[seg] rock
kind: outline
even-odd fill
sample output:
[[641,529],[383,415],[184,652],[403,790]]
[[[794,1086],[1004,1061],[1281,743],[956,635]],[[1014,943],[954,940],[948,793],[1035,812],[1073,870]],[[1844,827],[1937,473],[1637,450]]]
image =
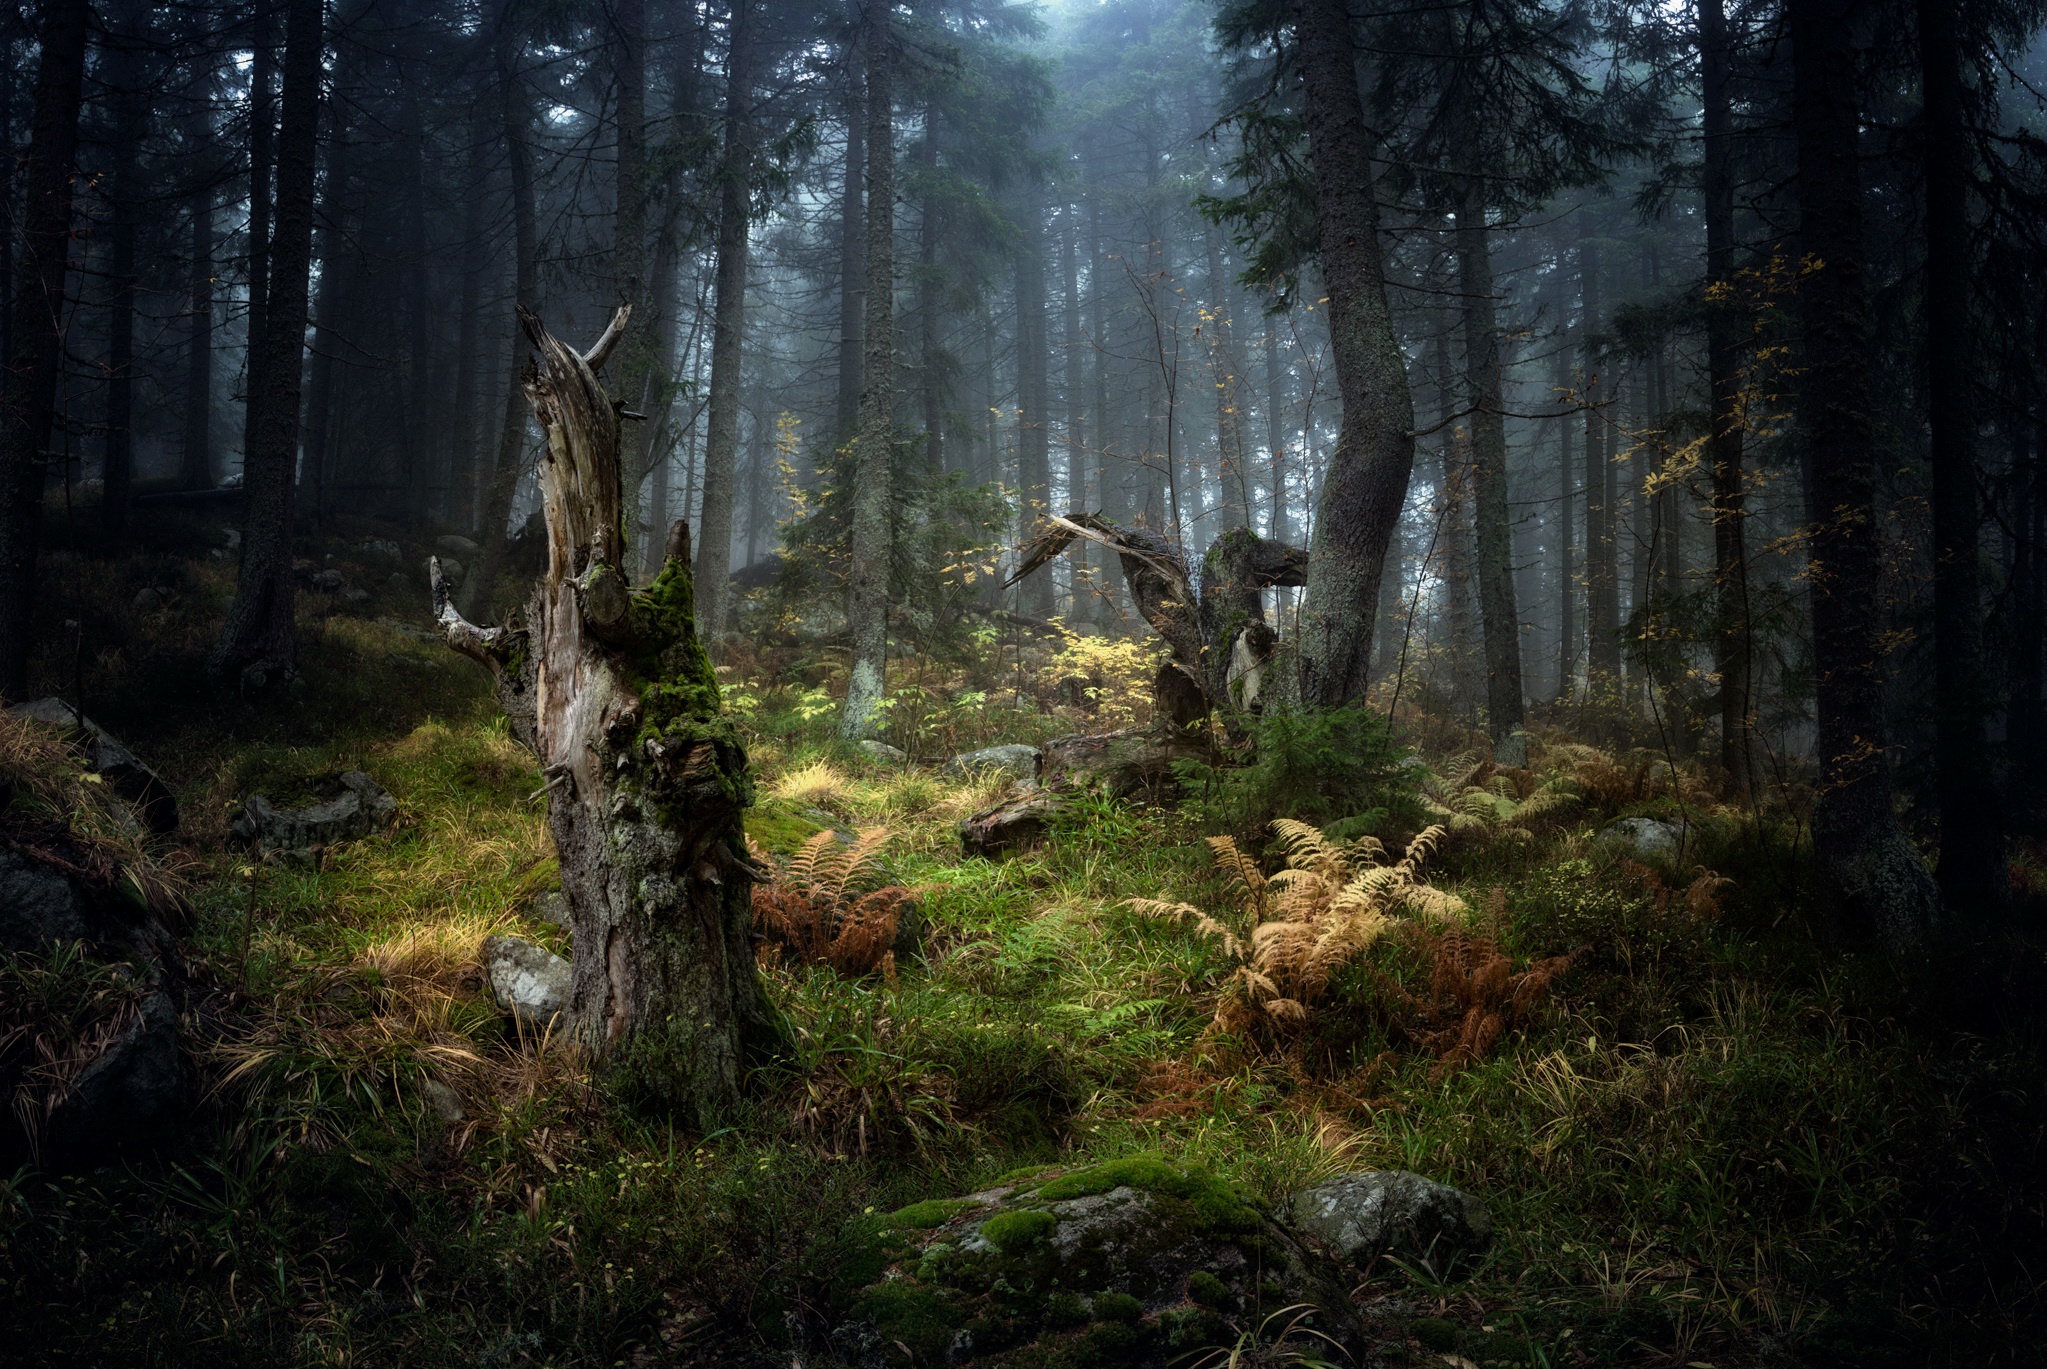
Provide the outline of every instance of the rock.
[[60,698],[51,696],[14,706],[9,713],[59,728],[73,736],[83,751],[87,767],[133,808],[144,826],[159,835],[174,831],[180,822],[176,797],[162,779],[113,736]]
[[465,1115],[460,1096],[453,1088],[438,1079],[428,1077],[421,1080],[421,1095],[436,1118],[446,1124],[453,1124],[464,1120]]
[[1203,1350],[1237,1345],[1248,1332],[1276,1332],[1265,1320],[1281,1308],[1312,1307],[1294,1333],[1296,1349],[1330,1348],[1305,1333],[1309,1327],[1353,1349],[1363,1333],[1333,1270],[1227,1183],[1152,1155],[1138,1155],[1079,1170],[1042,1172],[965,1198],[920,1203],[865,1223],[867,1284],[853,1296],[848,1329],[836,1341],[852,1364],[881,1365],[888,1347],[900,1346],[916,1364],[961,1364],[1001,1354],[1009,1362],[1161,1366],[1192,1361]]
[[344,584],[344,576],[338,568],[328,567],[318,571],[310,577],[309,583],[312,588],[321,592],[334,593],[341,591]]
[[451,557],[441,558],[441,566],[444,576],[452,583],[459,583],[466,577],[466,567],[461,560]]
[[1064,796],[1056,791],[1038,790],[1021,797],[1008,800],[961,820],[957,827],[964,855],[996,859],[1038,848],[1049,834],[1053,821],[1065,802]]
[[992,771],[1015,778],[1030,778],[1036,774],[1040,754],[1038,748],[1020,744],[1009,744],[989,747],[955,756],[942,766],[942,773],[949,776],[961,776]]
[[342,589],[340,596],[343,602],[353,605],[361,605],[369,602],[373,597],[370,592],[357,586],[348,586]]
[[341,793],[323,802],[296,809],[279,809],[260,793],[251,795],[231,825],[231,832],[240,839],[288,859],[309,858],[313,849],[372,834],[388,826],[396,817],[397,801],[364,772],[348,771],[337,777]]
[[409,595],[417,592],[418,585],[402,572],[393,572],[386,578],[385,585],[387,592],[403,595]]
[[532,919],[565,928],[570,925],[570,910],[564,893],[557,889],[543,891],[533,898],[526,907],[526,915]]
[[1492,1238],[1492,1224],[1481,1199],[1407,1171],[1361,1171],[1332,1178],[1299,1193],[1286,1204],[1285,1215],[1294,1230],[1315,1239],[1339,1257],[1361,1266],[1385,1254],[1424,1259],[1441,1272],[1484,1250]]
[[137,591],[131,603],[132,608],[147,611],[166,607],[176,599],[174,590],[158,586],[147,586]]
[[473,558],[481,552],[479,544],[467,537],[457,534],[444,534],[437,538],[435,544],[437,550],[445,554]]
[[1679,826],[1659,819],[1644,817],[1629,817],[1614,820],[1602,828],[1595,839],[1595,846],[1639,860],[1672,860],[1678,856],[1683,841],[1683,831]]
[[292,563],[292,571],[294,578],[301,582],[310,582],[318,568],[315,562],[306,558],[295,558]]
[[391,539],[365,539],[356,544],[356,550],[363,555],[393,561],[401,560],[403,554],[400,545]]
[[868,739],[857,743],[857,748],[872,759],[886,764],[903,765],[909,762],[908,754],[898,748],[876,740]]
[[482,959],[497,1004],[522,1023],[538,1028],[547,1028],[568,1004],[573,979],[570,962],[525,939],[493,935],[483,942]]
[[32,1149],[51,1167],[78,1168],[116,1154],[151,1148],[183,1117],[190,1099],[190,1080],[179,1045],[178,1015],[170,996],[159,988],[145,993],[127,1026],[56,1093],[56,1100],[32,1141]]

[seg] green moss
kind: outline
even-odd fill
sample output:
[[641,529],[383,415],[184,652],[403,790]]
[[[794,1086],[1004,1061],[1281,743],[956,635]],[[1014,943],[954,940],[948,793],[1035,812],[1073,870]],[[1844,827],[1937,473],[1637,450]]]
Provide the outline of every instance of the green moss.
[[970,1204],[965,1200],[931,1199],[907,1206],[888,1214],[884,1224],[889,1228],[899,1230],[919,1230],[935,1228],[943,1224]]
[[1259,1214],[1232,1185],[1199,1168],[1178,1166],[1155,1153],[1139,1153],[1063,1175],[1042,1186],[1035,1196],[1049,1202],[1095,1195],[1125,1186],[1186,1201],[1194,1206],[1200,1229],[1236,1233],[1255,1232],[1260,1226]]
[[1205,1306],[1217,1308],[1227,1308],[1234,1300],[1229,1288],[1221,1279],[1209,1271],[1201,1270],[1192,1274],[1187,1281],[1187,1294],[1192,1301]]
[[997,1187],[1014,1184],[1023,1184],[1054,1169],[1053,1165],[1039,1164],[1016,1168],[1006,1172],[996,1179],[993,1186]]
[[1206,1307],[1188,1306],[1170,1309],[1159,1315],[1159,1327],[1169,1348],[1178,1351],[1199,1350],[1216,1344],[1227,1335],[1227,1324],[1218,1313]]
[[1143,1306],[1140,1300],[1131,1295],[1118,1292],[1104,1292],[1095,1295],[1092,1301],[1092,1311],[1098,1321],[1112,1323],[1134,1323],[1140,1319],[1143,1313]]
[[[1090,1328],[1086,1337],[1089,1347],[1105,1357],[1115,1353],[1134,1350],[1143,1340],[1143,1331],[1134,1321],[1098,1323]],[[1116,1361],[1104,1358],[1098,1362],[1108,1363]]]
[[644,725],[658,735],[666,732],[669,722],[682,718],[706,719],[719,715],[721,703],[714,669],[695,629],[693,575],[679,560],[669,560],[652,583],[632,596],[638,641],[628,656],[627,665],[641,694]]
[[1070,1291],[1056,1291],[1045,1299],[1043,1316],[1047,1325],[1057,1328],[1068,1328],[1085,1324],[1092,1319],[1087,1301],[1079,1295]]
[[1456,1323],[1442,1318],[1420,1318],[1411,1323],[1410,1330],[1416,1340],[1429,1349],[1447,1353],[1456,1347],[1459,1337],[1459,1330]]
[[985,1222],[980,1229],[983,1237],[1004,1254],[1014,1254],[1029,1247],[1049,1234],[1057,1224],[1057,1220],[1051,1213],[1037,1210],[1018,1210],[999,1214]]
[[748,811],[744,820],[746,834],[763,849],[778,855],[792,855],[809,837],[822,830],[822,826],[794,812],[781,803],[770,801]]
[[853,1315],[873,1322],[884,1344],[896,1341],[909,1350],[915,1363],[941,1363],[955,1332],[966,1318],[943,1294],[914,1281],[898,1280],[873,1285],[852,1307]]

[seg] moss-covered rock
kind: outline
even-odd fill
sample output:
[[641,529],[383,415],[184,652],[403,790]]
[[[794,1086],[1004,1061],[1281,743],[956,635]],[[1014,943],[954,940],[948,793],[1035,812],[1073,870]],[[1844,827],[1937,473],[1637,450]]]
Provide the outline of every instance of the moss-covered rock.
[[849,1363],[868,1367],[970,1363],[1005,1366],[1162,1365],[1260,1330],[1271,1311],[1304,1303],[1323,1309],[1296,1330],[1304,1339],[1308,1327],[1351,1344],[1359,1331],[1338,1279],[1232,1184],[1157,1155],[1137,1155],[1086,1167],[1033,1172],[960,1199],[927,1201],[864,1223],[850,1316],[836,1341]]

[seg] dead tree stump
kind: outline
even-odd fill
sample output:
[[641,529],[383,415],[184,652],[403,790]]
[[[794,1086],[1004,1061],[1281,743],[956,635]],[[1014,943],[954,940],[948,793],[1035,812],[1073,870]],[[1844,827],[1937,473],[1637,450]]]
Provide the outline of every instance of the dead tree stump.
[[482,628],[461,618],[436,559],[431,568],[433,606],[448,645],[491,668],[513,732],[540,760],[570,918],[573,974],[567,1025],[628,1096],[707,1128],[736,1101],[746,1056],[781,1039],[781,1025],[755,977],[749,888],[757,873],[745,854],[741,816],[753,799],[746,754],[721,705],[714,671],[696,632],[687,527],[675,524],[660,574],[642,589],[628,587],[619,453],[621,413],[595,376],[623,330],[628,311],[622,307],[589,353],[566,347],[524,308],[519,317],[539,356],[526,367],[522,385],[547,438],[539,474],[548,538],[547,564],[520,623]]

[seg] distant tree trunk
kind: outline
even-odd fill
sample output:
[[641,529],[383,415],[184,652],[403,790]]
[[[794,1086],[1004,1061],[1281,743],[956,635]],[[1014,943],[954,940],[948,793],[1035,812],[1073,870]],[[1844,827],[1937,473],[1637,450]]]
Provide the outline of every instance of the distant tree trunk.
[[331,148],[322,198],[323,209],[317,256],[322,264],[318,297],[314,309],[313,353],[308,365],[303,466],[300,477],[303,504],[301,515],[312,528],[325,527],[329,511],[328,482],[333,423],[332,413],[337,364],[335,352],[342,344],[340,322],[359,270],[359,257],[349,250],[350,139],[337,137]]
[[107,428],[104,443],[101,527],[110,536],[124,532],[129,511],[133,468],[134,329],[135,297],[140,288],[136,265],[139,207],[142,197],[137,154],[147,130],[148,111],[140,44],[146,41],[146,11],[131,2],[123,16],[123,34],[110,36],[105,68],[114,110],[113,164],[109,233],[109,284]]
[[548,530],[548,562],[519,629],[476,627],[453,610],[437,561],[432,565],[433,605],[448,645],[491,669],[514,735],[534,752],[547,780],[548,812],[570,913],[573,977],[566,1025],[630,1098],[673,1113],[699,1134],[732,1112],[746,1059],[778,1043],[783,1031],[754,974],[749,890],[756,873],[744,854],[742,816],[753,795],[744,749],[721,709],[717,680],[695,630],[686,525],[675,525],[661,574],[645,590],[629,591],[617,560],[625,539],[619,417],[595,373],[615,343],[627,312],[624,308],[586,356],[558,342],[530,312],[520,316],[541,359],[528,376],[534,411],[546,433],[549,459],[541,464],[541,492]]
[[236,593],[208,666],[216,675],[235,674],[243,685],[253,687],[296,674],[295,585],[292,569],[293,495],[299,446],[301,389],[309,288],[323,41],[323,0],[288,0],[281,125],[277,162],[277,210],[264,336],[254,353],[248,404],[257,411],[249,426],[252,443],[245,455],[243,543]]
[[1403,506],[1414,459],[1412,400],[1405,365],[1389,313],[1372,164],[1373,143],[1358,90],[1349,14],[1344,0],[1295,0],[1294,7],[1316,199],[1332,355],[1343,413],[1335,449],[1330,453],[1314,523],[1310,567],[1300,617],[1299,695],[1308,703],[1328,707],[1361,698],[1369,682],[1376,608],[1386,554]]
[[[481,298],[487,265],[486,250],[485,201],[481,191],[487,177],[490,140],[486,123],[475,117],[466,131],[472,148],[467,174],[469,190],[463,212],[460,312],[456,343],[451,481],[460,481],[453,498],[452,525],[466,531],[475,531],[488,471],[477,425]],[[323,282],[321,301],[324,315],[326,293]],[[480,106],[485,92],[478,91],[475,98]],[[333,162],[341,160],[338,147]]]
[[1592,340],[1600,320],[1600,261],[1596,244],[1588,238],[1580,243],[1581,285],[1584,311],[1585,431],[1584,470],[1586,519],[1584,545],[1586,590],[1587,694],[1596,705],[1609,707],[1617,703],[1621,669],[1618,550],[1615,482],[1609,458],[1609,422],[1602,405],[1608,395]]
[[1272,503],[1269,534],[1273,539],[1284,542],[1291,540],[1286,495],[1285,423],[1284,410],[1286,372],[1279,359],[1277,315],[1267,314],[1264,319],[1263,354],[1265,392],[1265,413]]
[[1465,356],[1465,388],[1471,413],[1473,510],[1476,524],[1477,584],[1485,655],[1487,726],[1497,760],[1507,765],[1526,765],[1525,718],[1519,616],[1515,593],[1500,350],[1483,182],[1474,175],[1464,183],[1455,241],[1459,269]]
[[853,435],[864,387],[862,369],[864,294],[866,278],[863,179],[865,172],[865,110],[860,85],[857,45],[849,44],[846,56],[845,131],[845,170],[841,192],[839,259],[839,332],[837,352],[837,393],[834,444],[842,443]]
[[[614,0],[605,7],[612,27],[610,56],[617,127],[615,155],[612,291],[616,300],[634,306],[628,334],[621,342],[616,371],[619,393],[636,403],[644,392],[652,361],[653,340],[665,302],[648,300],[645,293],[647,258],[647,180],[646,144],[647,0]],[[621,440],[628,532],[637,533],[641,486],[647,471],[648,424],[629,423]]]
[[937,255],[944,229],[941,197],[938,190],[939,156],[937,129],[939,115],[935,102],[927,101],[923,112],[924,131],[917,150],[919,169],[924,185],[919,217],[916,279],[918,292],[916,310],[918,330],[917,367],[927,467],[933,474],[945,471],[944,404],[946,386],[945,355],[939,335],[944,282]]
[[889,0],[868,0],[865,36],[867,180],[866,298],[864,376],[855,444],[847,603],[852,668],[839,731],[847,739],[867,736],[876,707],[884,695],[890,559],[894,357],[893,182],[893,53]]
[[1939,891],[1895,819],[1883,702],[1886,596],[1876,590],[1884,578],[1868,385],[1869,352],[1862,205],[1857,161],[1860,113],[1852,38],[1855,0],[1789,0],[1787,8],[1795,58],[1792,117],[1796,142],[1801,251],[1821,264],[1800,285],[1805,340],[1798,425],[1808,456],[1812,526],[1809,541],[1820,773],[1813,813],[1816,856],[1836,924],[1850,934],[1873,934],[1898,955],[1923,946],[1939,919]]
[[697,616],[703,637],[716,643],[724,627],[733,527],[734,484],[739,440],[740,389],[743,360],[751,198],[751,87],[753,64],[753,17],[751,0],[732,0],[730,50],[727,62],[725,157],[721,171],[720,216],[716,249],[716,297],[699,542],[696,553]]
[[[514,229],[514,308],[530,307],[537,291],[538,235],[530,144],[531,108],[516,68],[517,47],[508,25],[497,50],[496,72],[501,128],[509,174],[510,208]],[[477,565],[463,584],[463,605],[468,613],[481,617],[491,613],[508,533],[507,526],[524,463],[527,417],[522,387],[522,362],[515,349],[500,423],[498,447],[484,506]]]
[[1981,915],[2002,908],[2011,895],[2004,848],[2003,806],[1995,784],[1985,736],[1990,670],[1983,644],[1973,399],[1969,182],[1974,159],[1963,107],[1962,55],[1953,0],[1917,0],[1926,132],[1924,144],[1926,265],[1924,291],[1935,549],[1936,782],[1940,807],[1939,882],[1951,908]]
[[[1571,443],[1574,420],[1568,412],[1557,420],[1558,446],[1558,561],[1556,598],[1559,606],[1559,632],[1554,703],[1566,703],[1574,696],[1578,640],[1578,627],[1575,614],[1577,592],[1573,551],[1575,482]],[[1567,349],[1558,353],[1554,392],[1559,399],[1572,386]]]
[[[251,394],[258,365],[256,357],[265,335],[269,288],[274,160],[276,156],[276,107],[273,95],[277,6],[270,0],[254,0],[249,98],[250,108],[249,146],[250,160],[247,235],[247,277],[248,307],[245,332],[246,378]],[[243,450],[245,466],[255,441],[254,427],[260,407],[249,401],[244,408]]]
[[[1013,264],[1017,304],[1017,368],[1019,419],[1017,446],[1020,539],[1030,537],[1050,508],[1048,356],[1048,327],[1041,203],[1034,191],[1027,190],[1019,207],[1020,233]],[[1026,579],[1020,584],[1019,609],[1028,616],[1045,619],[1054,613],[1054,579],[1049,572]]]
[[[1089,467],[1087,410],[1084,392],[1087,378],[1080,320],[1081,304],[1076,246],[1075,206],[1071,202],[1061,207],[1061,267],[1064,291],[1063,330],[1066,466],[1069,510],[1089,511]],[[1076,551],[1071,567],[1069,617],[1075,624],[1091,622],[1095,616],[1087,551],[1084,542]]]
[[6,502],[0,512],[0,695],[19,700],[25,696],[33,635],[45,460],[60,375],[77,144],[90,7],[79,0],[46,0],[39,16],[40,53],[30,143],[23,175],[24,195],[4,391],[0,396],[0,497]]
[[404,273],[407,324],[405,397],[406,431],[402,438],[402,522],[414,525],[431,520],[430,488],[435,466],[433,439],[437,429],[436,415],[444,402],[432,383],[432,316],[444,314],[445,306],[430,296],[429,244],[426,214],[426,177],[425,136],[418,100],[410,97],[404,103],[404,231],[408,245]]
[[[214,485],[211,426],[212,408],[214,193],[202,174],[190,196],[191,258],[188,267],[188,323],[185,384],[186,406],[181,462],[182,484],[189,490],[209,489]],[[203,112],[188,123],[188,140],[203,148],[209,132]],[[200,138],[192,139],[192,131],[200,132]]]
[[1217,409],[1218,469],[1224,528],[1249,528],[1251,524],[1250,474],[1246,458],[1245,419],[1248,406],[1240,364],[1235,350],[1231,317],[1231,291],[1221,255],[1220,235],[1212,223],[1206,223],[1203,230],[1207,272],[1209,279],[1211,348]]

